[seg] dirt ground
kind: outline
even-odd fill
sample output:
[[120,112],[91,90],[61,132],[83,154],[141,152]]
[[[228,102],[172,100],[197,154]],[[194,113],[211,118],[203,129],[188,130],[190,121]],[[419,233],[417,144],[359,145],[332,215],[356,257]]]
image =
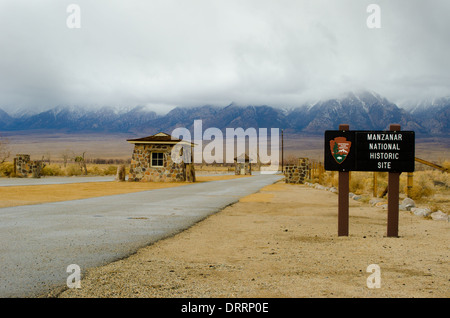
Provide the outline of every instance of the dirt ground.
[[[191,183],[179,182],[166,183],[140,182],[93,182],[89,183],[78,183],[66,184],[17,186],[0,187],[0,208],[26,205],[82,199],[142,191],[187,185]],[[233,178],[244,177],[246,176],[226,175],[219,175],[215,176],[197,176],[197,182],[205,182],[217,180],[223,180]]]
[[[399,238],[386,238],[386,211],[360,202],[350,200],[350,235],[346,237],[337,237],[337,194],[305,186],[277,183],[266,187],[200,222],[183,232],[144,248],[129,257],[98,268],[82,270],[81,289],[56,290],[46,297],[102,297],[116,298],[153,297],[157,298],[244,297],[304,298],[315,297],[421,297],[446,298],[450,296],[449,255],[449,223],[422,218],[405,211],[400,211]],[[366,281],[371,274],[366,270],[373,263],[380,267],[381,288],[369,288]]]

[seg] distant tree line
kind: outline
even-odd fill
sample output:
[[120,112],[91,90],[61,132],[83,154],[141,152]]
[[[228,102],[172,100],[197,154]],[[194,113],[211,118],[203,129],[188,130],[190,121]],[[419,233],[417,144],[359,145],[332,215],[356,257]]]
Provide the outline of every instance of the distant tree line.
[[85,159],[86,161],[86,163],[95,164],[129,164],[131,163],[131,159],[109,159],[99,158],[96,158],[92,159]]

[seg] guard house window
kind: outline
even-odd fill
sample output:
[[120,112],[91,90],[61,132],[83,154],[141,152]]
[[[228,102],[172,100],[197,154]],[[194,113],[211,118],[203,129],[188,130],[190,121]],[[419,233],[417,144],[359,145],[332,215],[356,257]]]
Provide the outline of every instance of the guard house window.
[[155,167],[160,167],[164,166],[164,154],[160,152],[153,152],[152,154],[151,161],[151,165]]

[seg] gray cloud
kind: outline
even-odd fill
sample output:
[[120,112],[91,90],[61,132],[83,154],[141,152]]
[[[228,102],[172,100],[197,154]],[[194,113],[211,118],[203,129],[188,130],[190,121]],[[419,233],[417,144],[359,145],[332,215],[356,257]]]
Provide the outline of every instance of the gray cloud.
[[[105,105],[122,106],[145,105],[164,111],[174,106],[207,104],[224,105],[233,102],[240,104],[262,104],[296,106],[310,100],[328,97],[347,90],[371,89],[395,101],[450,94],[450,63],[448,58],[450,22],[447,18],[450,7],[448,0],[400,0],[394,1],[334,0],[284,0],[280,1],[166,0],[44,0],[40,1],[4,0],[0,4],[0,88],[0,107],[6,109],[27,108],[48,108],[60,105],[101,106]],[[77,3],[81,9],[81,29],[69,29],[66,25],[66,8],[71,3]],[[381,29],[368,29],[366,8],[372,2],[381,6]]]

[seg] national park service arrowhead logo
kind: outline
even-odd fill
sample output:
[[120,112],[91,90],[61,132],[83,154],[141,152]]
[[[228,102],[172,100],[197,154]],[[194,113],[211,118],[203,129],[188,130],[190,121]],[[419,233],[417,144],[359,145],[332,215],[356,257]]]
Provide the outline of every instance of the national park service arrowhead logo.
[[330,149],[333,157],[338,164],[341,164],[347,157],[350,151],[351,146],[351,142],[346,140],[346,137],[337,137],[333,139],[335,140],[330,140]]

